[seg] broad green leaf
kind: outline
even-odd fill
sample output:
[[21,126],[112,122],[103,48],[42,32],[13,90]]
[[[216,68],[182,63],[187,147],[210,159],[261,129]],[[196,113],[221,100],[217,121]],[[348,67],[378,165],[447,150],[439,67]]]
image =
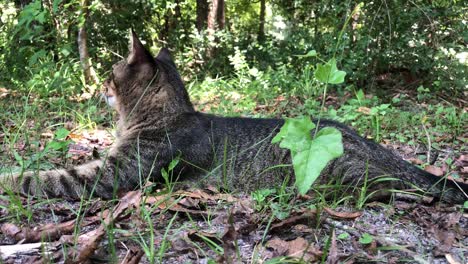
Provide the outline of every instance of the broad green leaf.
[[304,58],[309,57],[313,57],[317,56],[317,54],[316,50],[310,50],[307,54],[301,55],[296,55],[297,57]]
[[281,128],[279,133],[272,139],[272,143],[276,143],[281,141],[280,146],[282,148],[287,148],[294,152],[303,150],[307,142],[311,140],[311,130],[315,128],[315,124],[311,121],[309,117],[306,116],[299,119],[286,119],[284,124]]
[[373,241],[373,237],[369,234],[368,233],[364,233],[359,240],[360,243],[363,244],[369,244]]
[[333,58],[323,65],[321,64],[317,64],[317,68],[315,72],[315,76],[317,80],[324,83],[337,84],[343,83],[346,72],[338,70],[336,64],[336,59]]
[[341,132],[334,128],[330,127],[326,127],[320,130],[313,140],[311,136],[311,131],[316,125],[311,121],[309,117],[304,117],[299,119],[287,119],[277,135],[272,139],[272,143],[280,142],[280,147],[289,149],[291,152],[291,157],[295,174],[296,182],[296,186],[301,194],[305,194],[316,180],[329,161],[342,155],[343,149]]
[[343,154],[342,136],[340,131],[335,128],[329,127],[325,127],[319,131],[314,139],[308,144],[308,148],[304,150],[293,154],[292,160],[296,178],[296,185],[300,193],[303,194],[307,193],[311,186],[319,176],[321,172],[331,160],[340,156]]
[[62,150],[66,149],[69,143],[70,142],[64,141],[52,141],[47,145],[51,148],[55,150]]
[[65,139],[70,133],[70,131],[64,128],[61,128],[55,132],[54,138],[58,140]]
[[338,235],[338,239],[343,240],[348,239],[350,237],[349,233],[343,232],[345,233],[340,233],[342,234]]

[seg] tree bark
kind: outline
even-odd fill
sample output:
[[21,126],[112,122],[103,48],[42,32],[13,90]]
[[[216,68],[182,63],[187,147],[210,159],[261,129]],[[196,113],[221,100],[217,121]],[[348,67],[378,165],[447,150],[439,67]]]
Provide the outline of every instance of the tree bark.
[[218,29],[224,29],[225,25],[225,1],[223,0],[212,0],[211,6],[209,10],[207,23],[208,25],[208,30],[212,30],[214,32]]
[[216,23],[218,11],[218,4],[219,0],[212,0],[212,2],[209,10],[207,24],[208,30],[210,35],[213,35],[216,30]]
[[89,14],[88,6],[89,2],[88,0],[82,0],[81,4],[82,8],[81,12],[84,17],[84,23],[79,27],[77,40],[78,44],[78,48],[80,60],[82,66],[86,84],[94,88],[90,88],[89,92],[92,96],[95,92],[95,88],[92,86],[99,83],[99,80],[94,69],[91,64],[89,56],[88,48],[87,43],[88,38],[85,26],[87,18]]
[[200,32],[206,28],[208,17],[208,7],[209,9],[208,1],[206,0],[197,0],[196,3],[196,16],[197,14],[196,21],[196,27],[199,33]]
[[219,29],[221,30],[225,28],[225,1],[223,0],[218,0],[218,4],[216,12],[216,20],[218,28]]
[[259,23],[258,40],[259,42],[263,42],[265,39],[265,18],[266,0],[261,0],[260,3],[260,8]]
[[207,26],[209,39],[213,41],[213,45],[208,48],[207,53],[208,58],[214,58],[216,51],[216,45],[217,41],[215,37],[215,32],[219,29],[223,29],[225,25],[225,4],[224,0],[212,0],[208,15]]

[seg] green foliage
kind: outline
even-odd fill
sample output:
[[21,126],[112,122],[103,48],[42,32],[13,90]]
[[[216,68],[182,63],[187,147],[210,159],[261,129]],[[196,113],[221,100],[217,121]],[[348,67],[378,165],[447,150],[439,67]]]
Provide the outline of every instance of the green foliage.
[[350,238],[350,234],[346,232],[344,232],[337,236],[338,239],[342,240],[346,240]]
[[373,238],[370,234],[366,233],[365,233],[360,237],[359,241],[360,243],[366,245],[372,243],[373,239]]
[[272,189],[261,189],[254,191],[251,195],[252,199],[256,202],[255,207],[257,211],[261,211],[263,209],[268,206],[268,202],[267,198],[273,194],[277,193],[276,192],[276,190]]
[[[465,29],[463,1],[430,3],[399,1],[390,2],[383,5],[379,2],[362,2],[353,9],[355,2],[296,2],[267,1],[265,39],[257,39],[260,3],[256,2],[236,1],[226,3],[226,28],[210,34],[204,29],[199,31],[194,27],[197,16],[197,1],[192,0],[136,1],[118,1],[100,0],[90,1],[89,14],[86,19],[81,1],[45,1],[34,0],[23,6],[16,5],[17,1],[1,0],[0,5],[0,60],[0,82],[28,90],[33,85],[32,91],[45,97],[49,94],[86,93],[79,62],[76,38],[79,26],[87,26],[90,58],[100,77],[105,75],[111,64],[117,60],[116,54],[123,56],[127,53],[127,33],[129,27],[135,28],[154,53],[162,46],[169,46],[173,51],[181,72],[191,80],[204,80],[208,76],[217,81],[222,76],[231,77],[240,74],[251,79],[261,78],[263,88],[270,92],[281,92],[306,97],[316,94],[310,88],[310,78],[300,79],[313,71],[320,82],[340,83],[344,74],[348,73],[347,84],[357,84],[361,90],[372,86],[381,74],[405,72],[410,78],[397,77],[397,85],[411,85],[414,79],[418,80],[414,90],[421,85],[430,91],[440,90],[460,95],[465,88],[468,60],[463,42]],[[332,59],[313,67],[307,64],[297,63],[297,59],[312,58],[319,54]],[[325,74],[330,72],[337,63],[343,71],[329,80]],[[283,81],[274,74],[286,72],[288,77]],[[216,57],[210,58],[207,51],[214,48]],[[248,75],[250,68],[264,76]],[[249,69],[238,67],[249,65]]]
[[55,132],[53,140],[47,144],[45,149],[49,149],[50,148],[57,151],[64,151],[68,150],[68,147],[71,142],[70,140],[66,140],[67,137],[70,133],[71,132],[64,128],[61,128]]
[[315,72],[315,78],[322,83],[339,84],[343,83],[346,72],[338,70],[337,67],[336,63],[336,59],[332,58],[334,59],[329,60],[326,64],[317,64],[317,68]]
[[38,153],[28,158],[22,156],[15,150],[13,150],[13,154],[15,159],[20,166],[22,171],[29,169],[31,166],[36,165],[38,166],[37,169],[41,168],[45,165],[41,161],[45,158],[49,156],[59,155],[62,157],[66,157],[68,150],[68,148],[72,141],[67,139],[66,138],[70,132],[64,128],[60,128],[60,129],[56,131],[52,140],[46,144],[44,148]]
[[280,142],[280,147],[289,149],[291,152],[293,166],[296,178],[296,186],[301,194],[305,194],[311,187],[322,171],[329,162],[343,154],[342,134],[336,128],[328,127],[323,128],[312,138],[311,134],[316,125],[307,117],[300,119],[286,119],[285,123],[278,134],[272,139],[272,143],[276,143]]
[[[179,175],[174,175],[174,168],[178,165],[180,161],[180,157],[178,156],[172,160],[168,166],[168,168],[162,168],[161,170],[161,174],[163,178],[168,192],[172,192],[175,186],[175,183]],[[145,175],[143,176],[147,177],[150,175]],[[145,181],[141,181],[142,183]]]

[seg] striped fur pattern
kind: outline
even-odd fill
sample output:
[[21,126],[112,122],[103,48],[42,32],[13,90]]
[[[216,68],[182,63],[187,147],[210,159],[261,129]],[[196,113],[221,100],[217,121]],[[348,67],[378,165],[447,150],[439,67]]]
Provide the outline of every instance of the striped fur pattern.
[[[69,169],[35,172],[28,172],[10,177],[2,177],[1,186],[21,193],[38,196],[61,197],[73,199],[91,195],[111,199],[121,192],[140,188],[148,179],[154,182],[162,182],[161,172],[174,158],[179,157],[181,161],[174,169],[172,175],[180,180],[186,180],[190,183],[215,184],[231,190],[248,191],[258,188],[278,186],[286,179],[295,181],[291,166],[277,166],[291,163],[289,152],[270,142],[272,137],[278,132],[284,121],[279,119],[227,118],[196,112],[168,51],[163,48],[155,59],[132,32],[130,54],[126,59],[114,65],[110,78],[104,82],[106,100],[113,103],[119,115],[117,140],[105,158]],[[334,177],[344,184],[359,186],[366,176],[369,180],[383,176],[398,178],[375,188],[398,189],[416,186],[449,202],[462,202],[466,199],[467,186],[449,181],[440,181],[440,178],[411,165],[376,143],[361,137],[345,125],[330,120],[320,120],[319,127],[334,126],[342,132],[345,151],[343,156],[331,162],[322,173],[320,181],[327,184]]]

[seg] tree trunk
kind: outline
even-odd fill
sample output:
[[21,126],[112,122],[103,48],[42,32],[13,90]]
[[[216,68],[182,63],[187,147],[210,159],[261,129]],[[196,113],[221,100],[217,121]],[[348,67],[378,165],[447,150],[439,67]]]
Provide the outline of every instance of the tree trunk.
[[216,20],[218,28],[219,29],[221,30],[225,28],[225,1],[223,0],[218,0],[218,4],[216,12]]
[[100,82],[94,69],[91,64],[88,51],[87,42],[87,35],[85,26],[87,18],[89,14],[88,5],[89,4],[88,0],[82,0],[81,4],[82,8],[81,12],[84,17],[83,24],[79,27],[78,34],[78,38],[77,40],[78,44],[78,48],[80,60],[82,66],[86,84],[90,86],[89,92],[92,96],[95,92],[95,87],[92,87]]
[[261,4],[260,7],[259,24],[258,39],[259,42],[263,42],[265,39],[265,14],[266,4],[266,0],[261,0],[260,3]]
[[199,33],[200,32],[206,27],[206,26],[208,18],[208,7],[209,9],[208,1],[206,0],[197,0],[196,3],[196,16],[197,14],[196,21],[196,27]]
[[219,0],[212,0],[208,15],[207,25],[209,33],[209,35],[213,35],[216,30],[216,23],[218,11],[218,4]]
[[208,58],[214,58],[216,51],[216,45],[217,41],[215,37],[215,32],[219,29],[223,29],[225,25],[225,4],[224,0],[212,0],[211,6],[209,10],[207,23],[208,35],[209,39],[214,43],[208,48],[207,53]]

